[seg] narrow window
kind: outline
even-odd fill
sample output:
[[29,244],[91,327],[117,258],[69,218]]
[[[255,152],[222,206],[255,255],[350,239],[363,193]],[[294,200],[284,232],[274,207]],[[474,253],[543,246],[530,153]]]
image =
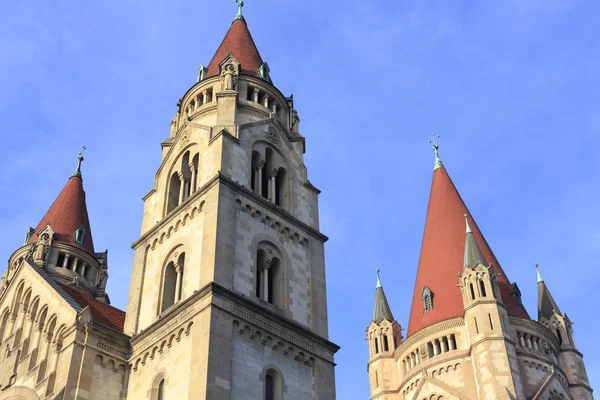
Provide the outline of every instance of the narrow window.
[[556,335],[559,341],[559,343],[562,347],[563,343],[563,339],[560,331],[557,327],[556,331]]
[[276,178],[275,201],[276,205],[286,209],[287,199],[287,183],[286,179],[288,174],[284,168],[279,168]]
[[378,387],[379,387],[378,373],[379,372],[375,371],[375,386]]
[[383,343],[384,351],[389,351],[389,347],[387,335],[384,335],[383,338]]
[[494,329],[492,320],[491,315],[492,314],[488,314],[491,331],[492,330]]
[[164,380],[165,379],[161,380],[158,386],[157,393],[157,400],[164,400]]
[[256,281],[256,297],[262,298],[264,279],[263,275],[265,271],[264,269],[266,261],[266,255],[265,250],[259,249],[257,253]]
[[256,151],[252,151],[251,172],[251,180],[250,185],[253,192],[260,195],[259,190],[260,183],[259,180],[263,178],[261,176],[263,168],[259,168],[260,160],[260,154]]
[[469,284],[469,285],[471,297],[471,300],[474,300],[475,299],[475,295],[474,288],[472,283]]
[[375,352],[377,355],[379,351],[378,340],[379,339],[375,338]]
[[479,332],[478,326],[476,318],[474,318],[474,322],[476,330],[476,333],[480,333]]
[[422,298],[423,302],[424,312],[425,313],[432,310],[433,306],[433,292],[426,286],[425,286],[422,292]]
[[480,285],[480,289],[481,295],[482,297],[486,297],[486,291],[484,281],[481,280],[479,281]]
[[275,381],[273,377],[269,374],[270,375],[266,375],[265,382],[265,400],[274,400],[275,398]]
[[179,204],[180,190],[181,186],[181,182],[178,173],[174,172],[171,176],[169,184],[168,203],[167,209],[167,213],[169,213],[176,208]]
[[165,269],[163,287],[163,295],[161,308],[161,312],[172,306],[176,300],[176,290],[177,274],[174,263],[170,262]]
[[271,267],[267,269],[268,279],[267,277],[268,289],[268,301],[270,304],[274,304],[274,286],[275,288],[274,281],[274,276],[273,272],[274,272],[273,266],[271,266]]
[[56,267],[63,267],[65,256],[65,254],[61,252],[62,253],[59,253],[58,259],[56,265]]

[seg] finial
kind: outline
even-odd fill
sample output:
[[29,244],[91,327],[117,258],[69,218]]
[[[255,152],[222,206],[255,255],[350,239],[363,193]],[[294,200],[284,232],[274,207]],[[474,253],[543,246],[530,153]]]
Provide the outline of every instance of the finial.
[[469,225],[468,220],[468,216],[465,212],[464,216],[466,225],[466,231],[467,235],[468,233],[472,233],[472,231]]
[[382,287],[380,280],[380,275],[379,277],[380,270],[378,269],[376,269],[377,279],[377,284],[376,288]]
[[440,139],[440,135],[435,135],[435,133],[432,133],[432,138],[433,139],[428,142],[431,143],[434,150],[436,161],[435,159],[435,163],[434,170],[443,167],[443,165],[441,159],[440,160],[439,155],[438,148],[439,150],[439,145],[437,145],[436,139]]
[[238,6],[238,12],[236,16],[235,20],[244,20],[244,18],[242,14],[242,9],[244,5],[244,4],[243,0],[235,0]]
[[72,177],[77,177],[82,178],[81,169],[81,165],[83,160],[84,160],[83,156],[83,152],[87,149],[86,148],[85,146],[82,146],[82,149],[78,156],[78,163],[77,167],[75,171],[72,175]]
[[543,282],[543,278],[542,278],[539,270],[538,265],[536,262],[534,265],[536,269],[537,273],[537,280],[538,284],[539,282]]

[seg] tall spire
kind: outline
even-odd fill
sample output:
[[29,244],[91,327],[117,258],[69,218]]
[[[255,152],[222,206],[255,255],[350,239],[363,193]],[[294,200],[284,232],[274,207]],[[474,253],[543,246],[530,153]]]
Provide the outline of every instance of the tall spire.
[[[38,239],[38,234],[46,225],[50,225],[54,233],[54,240],[58,242],[69,244],[87,251],[87,252],[94,255],[94,247],[85,197],[81,172],[81,162],[84,160],[82,154],[86,147],[83,147],[82,151],[79,155],[77,168],[68,180],[64,187],[57,197],[36,228],[28,243],[35,243]],[[76,231],[83,227],[85,233],[81,244],[75,240]]]
[[473,269],[479,264],[488,265],[486,260],[479,246],[476,241],[472,231],[469,225],[468,218],[467,214],[465,212],[464,216],[466,225],[466,235],[464,251],[464,267],[467,267]]
[[[509,281],[448,174],[447,169],[439,167],[434,170],[432,183],[414,291],[408,330],[408,337],[426,326],[448,319],[463,315],[464,305],[457,278],[464,268],[465,230],[464,213],[469,214],[469,227],[473,245],[468,247],[473,249],[480,248],[473,252],[475,260],[480,257],[487,261],[486,265],[491,264],[498,276],[498,283],[502,299],[511,315],[529,319],[527,312],[519,307],[510,293]],[[426,286],[434,293],[437,300],[430,311],[423,313],[422,291]]]
[[230,52],[240,63],[240,74],[260,78],[259,69],[263,65],[263,61],[248,28],[247,24],[240,12],[244,2],[238,1],[238,17],[235,18],[230,28],[209,64],[206,79],[220,74],[220,63],[227,58]]
[[374,323],[379,323],[385,319],[390,322],[394,321],[394,319],[386,297],[382,287],[379,275],[379,269],[377,269],[377,282],[376,289],[375,300],[372,319]]
[[543,317],[548,319],[552,317],[555,313],[562,316],[562,314],[558,306],[552,296],[548,288],[543,280],[539,271],[538,264],[535,265],[537,271],[538,283],[538,321]]

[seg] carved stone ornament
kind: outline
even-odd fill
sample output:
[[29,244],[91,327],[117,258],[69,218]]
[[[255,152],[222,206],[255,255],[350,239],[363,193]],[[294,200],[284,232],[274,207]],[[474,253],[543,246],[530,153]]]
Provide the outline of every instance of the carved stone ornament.
[[543,348],[546,355],[550,355],[550,348],[548,344],[548,342],[544,341],[543,344]]
[[180,140],[179,143],[179,147],[182,148],[187,145],[190,141],[190,136],[189,131],[186,127],[182,133],[181,135],[182,135]]
[[420,355],[421,359],[426,359],[428,356],[427,349],[426,345],[422,345],[420,349]]
[[279,136],[276,129],[272,126],[269,126],[269,127],[266,133],[267,139],[274,143],[277,143],[279,139]]

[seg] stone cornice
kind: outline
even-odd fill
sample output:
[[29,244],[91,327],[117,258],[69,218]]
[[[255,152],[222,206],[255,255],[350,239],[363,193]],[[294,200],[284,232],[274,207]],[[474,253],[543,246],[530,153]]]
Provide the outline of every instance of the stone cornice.
[[219,178],[222,183],[243,195],[250,198],[254,201],[288,222],[299,227],[309,233],[316,238],[325,243],[329,238],[316,229],[308,225],[292,215],[280,207],[258,195],[219,172]]
[[399,355],[415,344],[419,341],[429,336],[435,336],[434,334],[445,330],[459,327],[464,326],[464,317],[457,317],[451,319],[445,320],[420,330],[415,333],[402,342],[398,348],[394,353]]
[[[146,329],[131,338],[131,345],[136,356],[147,351],[148,347],[154,344],[156,335],[162,337],[181,325],[186,323],[194,316],[207,307],[212,306],[229,313],[234,317],[246,320],[243,314],[236,312],[236,309],[266,317],[270,325],[275,327],[271,333],[291,342],[288,331],[300,338],[306,338],[309,342],[303,339],[294,344],[313,354],[316,349],[311,347],[311,342],[325,349],[333,354],[338,351],[340,347],[297,323],[272,311],[259,306],[245,297],[230,290],[212,281],[202,288],[161,315],[160,319],[156,321]],[[204,307],[198,307],[199,303],[208,296],[216,296],[231,300],[226,304],[232,304],[232,309],[226,309],[212,301]],[[248,320],[247,322],[254,324],[259,321]],[[281,325],[280,329],[274,325]]]

